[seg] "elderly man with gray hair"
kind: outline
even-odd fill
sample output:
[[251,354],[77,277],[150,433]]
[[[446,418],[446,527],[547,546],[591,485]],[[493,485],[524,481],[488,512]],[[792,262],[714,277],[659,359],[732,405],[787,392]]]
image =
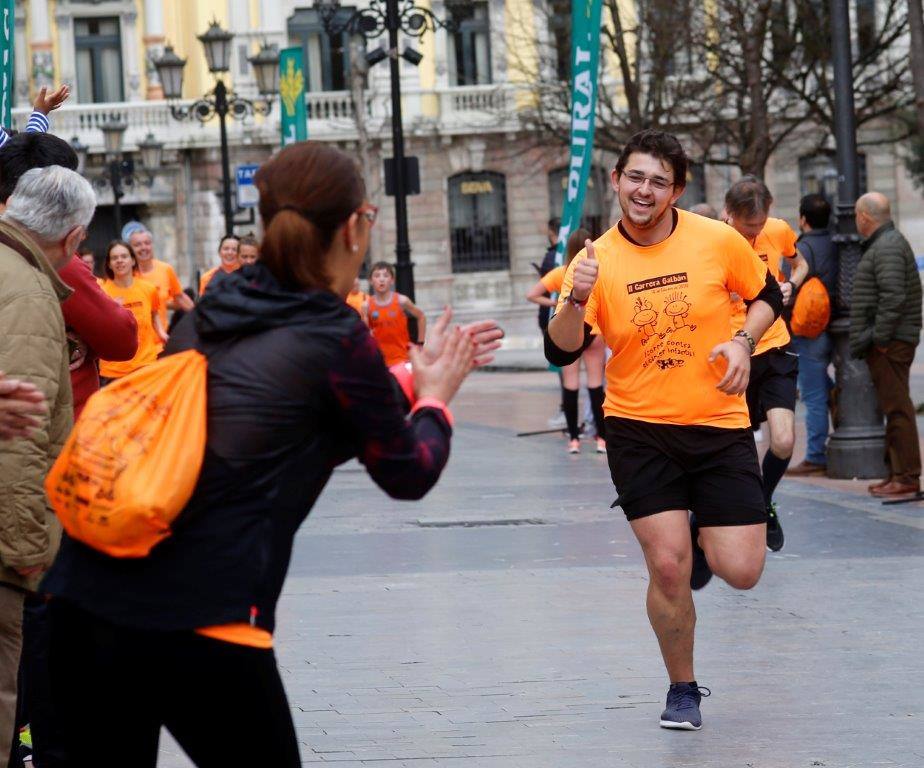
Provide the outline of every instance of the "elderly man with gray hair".
[[868,488],[873,496],[887,498],[916,493],[920,490],[921,461],[915,410],[910,396],[909,383],[910,370],[922,328],[922,289],[914,254],[908,242],[892,224],[889,200],[879,192],[869,192],[858,199],[856,205],[856,228],[862,239],[863,254],[856,271],[851,304],[850,331],[850,352],[856,358],[865,358],[876,389],[880,407],[886,419],[886,462],[890,476]]
[[60,302],[71,293],[56,272],[69,261],[85,235],[95,209],[95,196],[89,183],[74,171],[58,166],[29,170],[20,179],[0,219],[0,369],[15,380],[36,386],[44,395],[47,407],[29,434],[0,442],[0,732],[4,740],[0,753],[0,768],[7,766],[6,746],[14,730],[17,674],[22,642],[23,599],[26,591],[36,589],[40,577],[55,556],[60,538],[60,528],[45,500],[44,479],[67,436],[72,422],[72,398],[69,371],[69,354]]

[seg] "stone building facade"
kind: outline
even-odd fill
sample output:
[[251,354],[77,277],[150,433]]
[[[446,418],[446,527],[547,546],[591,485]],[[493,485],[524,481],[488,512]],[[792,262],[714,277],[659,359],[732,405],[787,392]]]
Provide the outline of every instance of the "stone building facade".
[[[196,274],[217,262],[217,243],[223,231],[218,123],[173,119],[151,62],[169,44],[187,61],[183,94],[188,104],[213,86],[197,36],[213,18],[234,33],[232,64],[225,81],[244,97],[256,97],[254,77],[246,60],[262,42],[301,47],[308,66],[309,138],[334,143],[365,159],[370,198],[382,207],[369,258],[393,260],[395,235],[392,199],[384,195],[382,160],[391,154],[388,62],[370,68],[360,100],[350,94],[351,40],[325,32],[311,0],[27,0],[17,5],[17,125],[24,125],[35,90],[42,85],[68,81],[75,87],[73,101],[52,116],[52,131],[89,147],[84,173],[94,181],[101,204],[90,235],[93,245],[102,249],[114,233],[112,192],[104,176],[103,123],[116,117],[127,124],[123,149],[135,162],[135,172],[121,202],[122,218],[139,217],[153,230],[159,255],[175,265],[184,284],[194,285]],[[556,40],[547,12],[529,0],[481,0],[460,4],[434,0],[416,0],[441,19],[459,12],[457,32],[439,29],[419,39],[402,39],[424,56],[417,67],[401,60],[406,152],[419,158],[422,193],[408,199],[409,223],[418,302],[430,313],[451,302],[462,318],[491,313],[507,328],[509,346],[538,348],[534,307],[523,300],[547,246],[546,223],[560,211],[565,148],[541,143],[520,125],[522,61],[534,58],[541,77],[540,51],[555,50]],[[795,224],[799,196],[819,185],[830,191],[833,157],[806,154],[811,143],[796,138],[769,163],[767,179],[777,198],[776,213]],[[924,252],[924,227],[919,194],[911,188],[893,146],[870,147],[865,159],[867,186],[884,191],[895,203],[896,217],[918,251]],[[269,116],[230,122],[231,166],[261,162],[280,146],[278,105]],[[603,231],[618,217],[607,175],[614,158],[598,152],[585,212],[593,230]],[[698,168],[682,204],[707,200],[718,208],[733,174],[725,167]],[[138,146],[149,134],[165,144],[163,162],[155,169],[140,168]],[[238,212],[237,232],[260,231],[249,210]],[[356,6],[376,6],[375,0],[355,0],[340,9],[341,19]],[[604,61],[602,77],[612,76],[612,62]]]

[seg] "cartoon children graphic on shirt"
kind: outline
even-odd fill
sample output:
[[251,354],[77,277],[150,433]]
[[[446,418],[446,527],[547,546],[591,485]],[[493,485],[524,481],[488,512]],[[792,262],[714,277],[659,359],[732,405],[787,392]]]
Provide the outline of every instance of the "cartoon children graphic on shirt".
[[635,314],[632,319],[633,324],[637,326],[638,332],[642,334],[641,345],[646,345],[649,340],[657,334],[657,328],[658,314],[653,308],[651,302],[638,296],[634,304]]

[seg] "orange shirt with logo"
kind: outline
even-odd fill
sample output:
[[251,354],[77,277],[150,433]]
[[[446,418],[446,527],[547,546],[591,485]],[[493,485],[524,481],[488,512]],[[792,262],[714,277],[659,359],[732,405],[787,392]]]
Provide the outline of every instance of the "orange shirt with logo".
[[410,339],[406,313],[400,303],[399,293],[394,293],[390,302],[384,305],[379,304],[374,295],[369,297],[368,314],[368,321],[371,332],[379,346],[387,366],[409,361],[408,350]]
[[110,361],[100,360],[100,375],[107,378],[119,378],[155,361],[164,346],[155,330],[153,322],[153,313],[160,310],[160,297],[156,287],[144,280],[135,277],[131,286],[126,288],[118,286],[111,280],[105,280],[100,287],[105,293],[131,311],[137,322],[139,344],[135,355],[130,361]]
[[168,323],[167,314],[167,303],[183,292],[181,285],[173,268],[168,264],[157,259],[152,259],[153,269],[149,272],[134,271],[136,276],[155,286],[158,292],[160,301],[158,311],[163,327],[167,328]]
[[[771,273],[781,283],[785,278],[781,270],[782,259],[795,256],[797,235],[785,221],[777,218],[768,218],[763,229],[754,240],[753,249],[758,256],[767,266]],[[757,344],[753,355],[759,355],[769,350],[779,348],[788,344],[791,338],[783,318],[778,317]],[[747,311],[745,303],[739,299],[734,302],[734,312],[732,324],[732,332],[743,328]]]
[[[679,210],[677,227],[663,242],[646,247],[632,243],[615,226],[594,242],[599,268],[598,278],[585,309],[585,323],[598,327],[613,354],[606,368],[607,382],[604,410],[607,415],[651,422],[681,425],[706,425],[724,428],[747,428],[750,424],[744,398],[724,394],[716,388],[727,368],[724,357],[709,363],[710,350],[731,338],[732,291],[751,300],[765,287],[767,269],[744,238],[725,224]],[[587,255],[583,249],[568,268],[561,293],[570,296],[575,265]]]

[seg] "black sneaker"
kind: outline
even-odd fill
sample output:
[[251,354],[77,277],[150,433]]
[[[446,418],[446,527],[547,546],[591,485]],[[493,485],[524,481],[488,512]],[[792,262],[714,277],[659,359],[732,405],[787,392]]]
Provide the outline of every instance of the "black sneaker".
[[693,554],[691,576],[690,581],[691,589],[696,590],[702,589],[711,579],[713,575],[703,550],[698,543],[699,529],[694,515],[690,513],[690,525],[692,544],[692,550]]
[[767,522],[766,541],[768,549],[774,552],[780,551],[784,545],[784,534],[776,510],[776,504],[772,502],[767,506]]
[[664,728],[687,730],[700,730],[702,726],[702,719],[699,707],[702,697],[711,695],[709,689],[697,685],[695,681],[691,683],[675,683],[670,685],[667,696],[666,707],[660,718],[660,726]]

